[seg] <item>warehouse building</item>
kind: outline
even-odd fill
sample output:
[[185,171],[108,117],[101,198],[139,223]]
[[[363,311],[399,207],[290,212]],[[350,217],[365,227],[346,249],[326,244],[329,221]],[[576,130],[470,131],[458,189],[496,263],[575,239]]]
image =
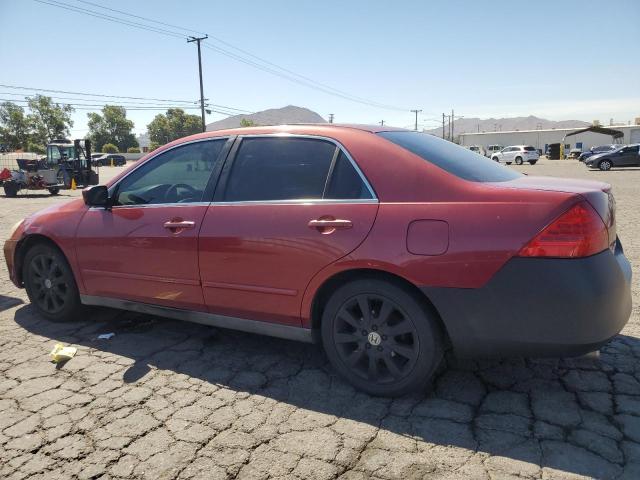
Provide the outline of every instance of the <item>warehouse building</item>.
[[568,135],[582,128],[525,130],[513,131],[497,131],[460,134],[459,141],[462,146],[471,146],[476,145],[486,148],[490,145],[510,146],[515,145],[529,145],[546,153],[549,145],[563,142],[566,153],[575,148],[585,151],[594,146],[615,143],[629,144],[634,143],[640,143],[640,118],[636,120],[636,125],[610,126],[604,127],[622,133],[621,137],[614,141],[611,136],[590,131],[568,136]]

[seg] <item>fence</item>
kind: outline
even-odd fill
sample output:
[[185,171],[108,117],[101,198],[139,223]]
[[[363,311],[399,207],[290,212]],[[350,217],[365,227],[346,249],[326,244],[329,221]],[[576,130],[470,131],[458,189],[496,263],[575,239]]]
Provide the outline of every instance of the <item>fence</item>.
[[19,159],[39,159],[42,155],[34,153],[23,153],[21,152],[17,153],[12,153],[0,154],[0,170],[7,168],[10,170],[17,169],[18,167],[16,160]]

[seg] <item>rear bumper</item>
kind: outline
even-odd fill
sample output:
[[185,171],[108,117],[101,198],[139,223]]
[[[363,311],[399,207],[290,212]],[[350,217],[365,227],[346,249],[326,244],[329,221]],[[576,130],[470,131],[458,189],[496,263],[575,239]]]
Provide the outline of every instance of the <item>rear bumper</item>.
[[438,310],[446,326],[456,354],[462,356],[530,356],[553,357],[576,356],[596,350],[621,331],[631,314],[631,267],[618,241],[615,253],[608,250],[585,259],[539,259],[513,257],[483,288],[473,289],[439,288],[427,287],[422,288]]

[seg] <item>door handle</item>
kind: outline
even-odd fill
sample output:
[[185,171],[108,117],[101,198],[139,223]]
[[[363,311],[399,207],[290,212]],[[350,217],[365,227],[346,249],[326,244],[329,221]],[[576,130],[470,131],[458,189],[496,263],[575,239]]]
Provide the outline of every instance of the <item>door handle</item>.
[[172,220],[166,222],[162,225],[166,228],[170,230],[174,233],[178,233],[186,229],[191,229],[195,227],[195,221],[180,221]]
[[317,229],[323,233],[330,233],[336,229],[348,229],[353,227],[352,221],[344,219],[315,219],[308,222],[309,228]]

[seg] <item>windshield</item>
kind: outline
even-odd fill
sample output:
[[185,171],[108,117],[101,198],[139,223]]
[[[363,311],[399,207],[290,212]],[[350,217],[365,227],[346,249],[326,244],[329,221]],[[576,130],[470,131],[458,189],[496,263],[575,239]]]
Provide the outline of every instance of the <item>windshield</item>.
[[472,151],[434,136],[418,132],[404,131],[389,131],[387,132],[379,132],[378,135],[395,144],[419,156],[425,160],[464,180],[480,182],[496,182],[513,180],[523,175]]
[[620,148],[610,145],[607,145],[603,146],[596,147],[592,150],[595,152],[605,152],[611,150],[615,150],[613,149]]

